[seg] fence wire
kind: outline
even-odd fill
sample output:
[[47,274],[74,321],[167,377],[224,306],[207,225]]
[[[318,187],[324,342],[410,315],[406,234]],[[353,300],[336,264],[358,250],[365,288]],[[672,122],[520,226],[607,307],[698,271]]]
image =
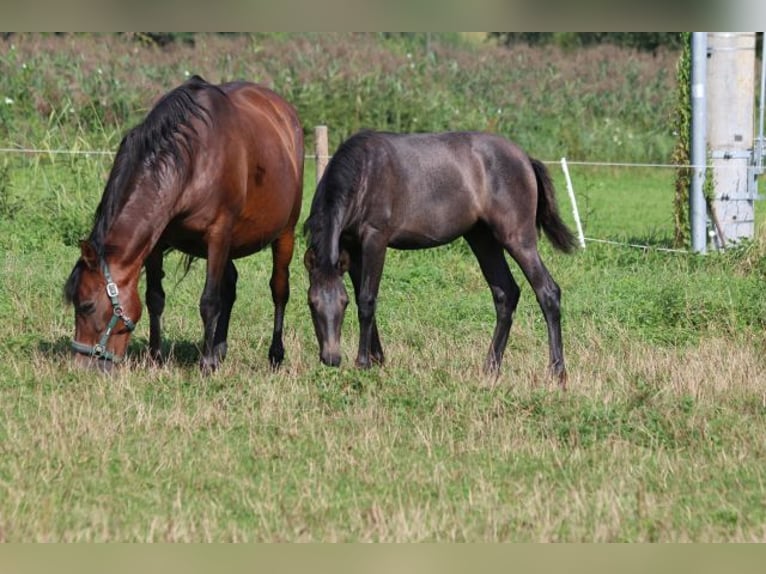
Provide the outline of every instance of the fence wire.
[[[619,168],[687,169],[691,170],[697,167],[708,169],[719,169],[723,166],[714,166],[710,164],[699,166],[692,164],[651,163],[611,162],[601,161],[567,160],[567,164],[571,166],[588,167]],[[114,156],[117,152],[109,150],[90,150],[11,147],[0,147],[0,154],[15,154],[29,156],[33,155],[103,157]],[[688,250],[667,248],[641,244],[589,237],[583,237],[584,241],[588,243],[606,244],[610,245],[669,253],[692,253]],[[329,160],[333,155],[306,154],[303,160],[308,161]],[[560,160],[542,160],[546,165],[560,165]]]

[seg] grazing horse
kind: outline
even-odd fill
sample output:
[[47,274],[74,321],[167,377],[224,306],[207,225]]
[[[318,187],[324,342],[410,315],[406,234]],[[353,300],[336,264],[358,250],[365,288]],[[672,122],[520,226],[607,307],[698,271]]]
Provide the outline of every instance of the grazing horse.
[[348,297],[341,277],[348,269],[354,289],[360,327],[360,337],[356,365],[363,368],[385,361],[375,319],[376,303],[387,247],[402,249],[422,249],[446,244],[462,236],[467,240],[491,289],[496,311],[496,326],[484,367],[485,372],[498,373],[521,291],[512,276],[503,251],[507,251],[519,265],[533,289],[546,320],[549,340],[550,370],[563,388],[567,384],[560,323],[560,290],[542,262],[537,249],[538,229],[542,229],[556,248],[569,253],[576,247],[575,239],[558,214],[552,181],[543,163],[530,157],[515,144],[497,135],[475,132],[460,132],[433,134],[401,134],[361,131],[343,142],[329,163],[317,187],[305,228],[310,240],[304,261],[309,273],[308,300],[323,363],[337,367],[340,362],[340,332]]
[[284,358],[282,335],[284,313],[289,295],[288,267],[293,255],[295,226],[300,215],[304,154],[302,126],[293,107],[270,89],[245,81],[213,85],[196,75],[163,96],[143,120],[123,137],[94,218],[94,225],[88,239],[80,242],[81,254],[63,289],[66,301],[75,305],[75,361],[108,369],[124,357],[130,334],[143,311],[137,288],[142,265],[146,271],[146,302],[150,319],[149,347],[152,358],[160,358],[160,320],[166,299],[162,286],[164,252],[173,248],[195,258],[206,258],[206,279],[199,308],[204,327],[200,364],[203,373],[215,370],[226,355],[229,320],[236,293],[237,272],[233,260],[272,246],[273,266],[270,284],[275,310],[273,333],[269,354],[271,365],[277,367]]

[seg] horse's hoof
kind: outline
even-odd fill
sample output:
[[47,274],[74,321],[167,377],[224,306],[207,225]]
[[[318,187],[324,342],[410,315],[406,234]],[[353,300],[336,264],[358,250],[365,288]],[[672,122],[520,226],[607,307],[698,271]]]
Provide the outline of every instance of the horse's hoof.
[[165,364],[165,358],[163,354],[160,350],[150,350],[149,354],[149,358],[151,362],[155,365],[159,366]]
[[272,369],[278,369],[281,365],[284,359],[284,348],[280,345],[272,345],[269,351],[269,361]]
[[273,370],[277,370],[280,368],[283,361],[283,357],[269,357],[269,361],[271,369]]

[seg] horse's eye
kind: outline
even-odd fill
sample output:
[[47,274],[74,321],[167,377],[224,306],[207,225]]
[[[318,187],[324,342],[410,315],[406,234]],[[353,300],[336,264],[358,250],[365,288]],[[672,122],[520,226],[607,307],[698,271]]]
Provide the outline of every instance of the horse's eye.
[[80,315],[87,315],[92,314],[95,310],[95,305],[93,301],[89,301],[78,304],[76,308],[76,313]]

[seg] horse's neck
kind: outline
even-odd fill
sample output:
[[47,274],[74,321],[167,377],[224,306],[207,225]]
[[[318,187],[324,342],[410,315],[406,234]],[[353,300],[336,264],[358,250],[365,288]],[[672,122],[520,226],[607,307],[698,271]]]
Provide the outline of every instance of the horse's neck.
[[144,261],[157,244],[162,234],[170,221],[170,216],[167,210],[154,208],[148,211],[144,209],[142,213],[137,205],[130,200],[111,226],[107,236],[106,244],[110,246],[110,261],[121,268],[127,270],[124,274],[131,277],[138,274]]

